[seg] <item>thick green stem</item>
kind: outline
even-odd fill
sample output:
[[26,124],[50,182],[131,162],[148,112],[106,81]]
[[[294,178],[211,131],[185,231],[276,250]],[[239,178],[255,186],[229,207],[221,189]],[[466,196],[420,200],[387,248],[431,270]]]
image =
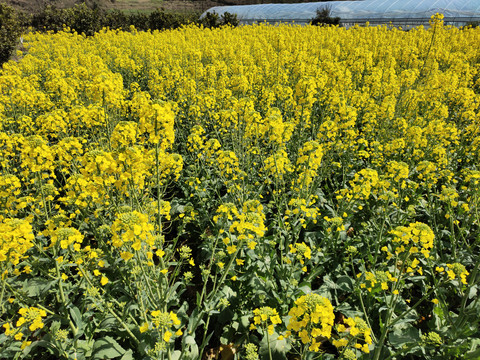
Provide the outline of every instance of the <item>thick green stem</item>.
[[375,246],[374,256],[374,260],[373,263],[376,264],[378,256],[380,246],[381,242],[381,239],[385,225],[386,221],[386,213],[384,210],[384,214],[382,223],[377,239]]
[[125,330],[130,336],[132,340],[137,344],[135,345],[139,345],[140,343],[136,336],[135,336],[124,322],[111,308],[107,307],[108,311],[113,315],[122,326]]
[[[208,266],[208,271],[210,272],[212,266],[216,248],[216,246],[218,242],[218,235],[215,240],[215,242],[213,246],[212,252]],[[206,277],[206,281],[204,281],[204,282],[200,299],[197,304],[199,306],[201,306],[202,301],[204,296],[205,296],[206,288],[208,281],[208,274]]]
[[49,211],[48,211],[46,199],[43,187],[43,184],[40,173],[37,173],[37,177],[40,184],[41,196],[46,218],[48,221],[49,217]]
[[2,281],[2,290],[0,296],[0,304],[2,312],[3,315],[5,313],[5,309],[3,299],[5,291],[6,285],[6,275],[4,279],[3,272],[2,270],[2,274],[0,274]]
[[150,284],[150,279],[147,275],[141,259],[140,260],[140,256],[137,251],[136,254],[136,258],[137,262],[140,266],[141,271],[149,294],[149,296],[147,296],[149,300],[152,305],[158,303],[162,298],[160,294],[157,286],[157,296],[159,297],[156,302],[155,299],[155,295]]
[[208,311],[207,320],[204,327],[204,332],[201,345],[200,348],[200,354],[203,354],[203,352],[205,348],[206,344],[205,343],[208,330],[210,318],[210,311],[209,313]]
[[[368,314],[367,314],[363,299],[363,297],[361,293],[361,289],[357,292],[359,293],[359,297],[362,310],[364,314],[367,324],[370,329],[372,329],[372,327],[370,323]],[[351,261],[350,261],[352,268],[352,274],[355,279],[357,279],[357,277],[355,275],[353,260],[353,257],[351,257]],[[376,338],[372,331],[371,333],[371,336],[373,341],[376,342]],[[358,280],[356,280],[356,284],[358,285]]]
[[[66,298],[64,292],[63,285],[63,281],[61,277],[58,261],[56,260],[55,261],[55,266],[57,278],[58,279],[59,289],[61,301],[66,310],[67,305]],[[69,323],[69,327],[71,328],[74,338],[78,332],[77,328],[73,323],[69,315],[68,317]],[[56,248],[54,248],[54,258],[56,259]]]
[[267,342],[268,352],[269,356],[269,360],[272,360],[271,345],[270,347],[269,333],[267,328],[264,324],[264,331],[266,332]]
[[393,312],[393,305],[394,295],[392,295],[388,309],[385,324],[383,329],[379,340],[375,349],[373,360],[379,360],[380,355],[387,335],[392,324],[390,322]]

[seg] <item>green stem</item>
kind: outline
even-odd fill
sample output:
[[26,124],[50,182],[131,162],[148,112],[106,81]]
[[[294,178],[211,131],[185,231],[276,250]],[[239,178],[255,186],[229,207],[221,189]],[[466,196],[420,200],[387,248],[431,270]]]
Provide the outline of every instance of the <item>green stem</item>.
[[40,184],[40,188],[41,192],[43,206],[44,208],[45,214],[47,221],[49,218],[49,214],[48,216],[49,211],[48,210],[45,196],[43,187],[43,183],[41,178],[40,173],[37,173],[37,177]]
[[[56,260],[57,254],[56,247],[54,247],[54,257],[56,273],[58,281],[60,295],[61,301],[66,310],[67,304],[64,292],[63,285],[63,281],[61,277],[58,261]],[[74,325],[68,313],[67,316],[69,322],[69,326],[71,329],[74,337],[77,335],[78,331],[77,327]]]
[[6,274],[4,277],[3,272],[3,265],[2,267],[0,276],[2,280],[2,290],[0,296],[0,302],[1,306],[2,314],[4,314],[6,310],[5,309],[3,299],[5,291],[6,285]]
[[[140,342],[137,338],[131,331],[127,325],[125,323],[115,312],[110,306],[107,306],[110,304],[106,304],[105,308],[113,315],[122,326],[125,330],[130,336],[133,341],[139,346]],[[95,285],[93,284],[81,265],[78,265],[78,268],[81,273],[91,287],[95,287]],[[103,289],[101,290],[105,293],[106,293]]]
[[376,264],[378,256],[380,245],[381,243],[381,239],[386,221],[386,213],[384,210],[384,214],[382,223],[379,234],[378,235],[375,247],[374,255],[374,259],[373,264]]
[[[460,308],[460,314],[463,314],[465,310],[467,299],[470,292],[471,287],[474,285],[476,277],[477,277],[478,270],[480,266],[480,257],[477,257],[477,260],[474,266],[474,270],[470,276],[470,281],[465,292],[464,296],[463,296]],[[479,298],[479,296],[477,296],[475,302],[476,303],[478,302]],[[460,320],[461,316],[459,316]]]
[[147,295],[148,298],[151,304],[156,304],[156,303],[161,301],[161,297],[159,291],[157,286],[157,294],[159,298],[155,302],[155,294],[154,294],[151,286],[149,281],[149,277],[147,275],[141,259],[140,260],[140,256],[137,251],[135,255],[136,255],[137,262],[140,266],[140,267],[148,292],[150,296]]
[[206,339],[206,335],[207,335],[210,318],[210,310],[208,313],[206,322],[204,328],[204,332],[201,345],[200,348],[200,355],[203,354],[204,349],[206,345],[205,343]]
[[114,310],[107,306],[107,310],[116,318],[125,330],[130,336],[134,342],[138,345],[140,344],[139,340],[136,337],[131,331],[121,318],[116,314]]
[[[215,254],[216,246],[218,242],[218,236],[217,236],[213,247],[212,252],[208,266],[208,270],[210,273],[213,263],[214,256]],[[206,288],[208,281],[208,275],[205,280],[203,286],[202,291],[199,302],[197,304],[199,307],[202,303],[203,297],[205,296]]]
[[264,323],[264,330],[266,333],[267,340],[267,344],[269,356],[269,360],[272,360],[271,346],[270,345],[269,334],[268,330],[265,325]]
[[240,250],[242,246],[243,240],[238,244],[238,247],[236,251],[230,260],[225,269],[220,280],[208,297],[210,299],[214,297],[220,286],[223,282],[228,274],[228,273]]
[[[362,310],[364,314],[367,324],[370,329],[372,329],[372,327],[370,323],[368,314],[367,314],[362,295],[361,290],[359,292],[358,290],[360,302]],[[353,276],[356,280],[356,285],[358,285],[358,278],[356,278],[355,274],[353,261],[353,257],[351,257],[350,261],[352,268],[352,274]],[[375,342],[377,341],[375,336],[373,332],[371,332],[371,336],[373,341]],[[355,287],[358,289],[358,286]]]
[[[392,295],[388,309],[385,324],[380,337],[379,341],[377,342],[377,346],[375,349],[373,360],[378,360],[380,356],[386,337],[389,331],[389,328],[393,325],[393,321],[391,324],[390,322],[393,312],[393,302],[395,297],[396,296]],[[400,317],[396,319],[396,320],[400,319]]]
[[409,313],[414,310],[427,298],[433,293],[435,289],[433,288],[432,288],[419,300],[411,307],[403,312],[390,323],[389,326],[390,327],[394,325],[403,318]]

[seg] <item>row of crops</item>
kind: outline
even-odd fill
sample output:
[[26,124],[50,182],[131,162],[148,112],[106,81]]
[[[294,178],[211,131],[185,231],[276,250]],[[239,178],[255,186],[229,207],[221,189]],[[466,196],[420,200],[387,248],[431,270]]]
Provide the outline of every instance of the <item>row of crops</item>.
[[420,28],[406,32],[386,27],[250,26],[209,30],[192,26],[165,32],[101,31],[89,38],[70,32],[26,35],[26,52],[18,54],[19,62],[7,62],[0,73],[0,357],[14,359],[321,359],[479,359],[479,334],[480,188],[479,150],[480,146],[480,30],[445,27],[437,14],[428,29]]

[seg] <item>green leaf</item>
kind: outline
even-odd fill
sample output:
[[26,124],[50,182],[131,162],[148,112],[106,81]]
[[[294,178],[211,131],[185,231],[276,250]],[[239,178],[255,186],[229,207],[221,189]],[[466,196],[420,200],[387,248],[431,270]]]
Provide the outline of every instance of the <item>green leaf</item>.
[[111,316],[107,316],[106,318],[101,321],[100,325],[96,328],[94,332],[96,333],[104,331],[112,328],[116,326],[117,325],[117,321],[115,317]]
[[57,331],[61,328],[61,322],[59,321],[52,321],[51,325],[50,326],[50,331],[51,333],[55,333]]
[[183,338],[183,341],[185,345],[191,345],[196,344],[195,339],[193,336],[189,335]]
[[347,291],[353,291],[353,286],[354,282],[352,278],[348,276],[343,275],[338,278],[336,282],[337,282],[338,287],[342,290]]
[[477,360],[480,359],[480,349],[478,349],[475,351],[466,353],[464,359],[469,360],[469,359],[473,359]]
[[36,341],[34,342],[23,350],[23,355],[25,356],[27,355],[33,350],[37,347],[42,347],[51,351],[54,355],[59,356],[59,354],[58,350],[51,342],[40,340],[41,341]]
[[130,348],[122,357],[121,360],[133,360],[133,352]]
[[248,329],[250,325],[250,321],[251,317],[247,315],[240,317],[240,324],[243,329]]
[[49,281],[41,279],[32,279],[28,281],[25,281],[23,285],[23,289],[29,297],[37,297],[41,296],[44,292],[51,288],[52,286],[56,281],[57,280],[51,281]]
[[298,290],[302,292],[302,294],[307,295],[305,294],[311,293],[311,284],[307,282],[303,282],[299,284]]
[[77,343],[77,351],[81,350],[80,352],[85,354],[85,356],[90,357],[93,348],[93,344],[94,344],[93,340],[78,340]]
[[85,326],[83,322],[82,316],[79,309],[75,306],[71,306],[69,309],[70,314],[73,321],[74,322],[77,329],[77,332],[76,336],[77,338],[83,335],[83,330]]
[[329,289],[339,289],[339,286],[330,278],[331,277],[327,275],[323,277],[324,283],[324,285]]
[[412,327],[410,327],[405,330],[397,332],[390,333],[389,338],[390,343],[395,347],[400,348],[398,347],[402,347],[405,344],[412,343],[416,343],[421,340],[420,339],[420,335],[419,330]]
[[471,287],[468,294],[468,298],[471,299],[475,298],[477,295],[477,285],[475,285]]
[[120,356],[125,355],[125,350],[118,344],[116,340],[111,337],[107,336],[107,337],[100,339],[96,340],[93,346],[92,355],[92,359],[112,359]]
[[179,360],[181,355],[181,352],[179,350],[175,350],[171,356],[171,359],[174,360]]
[[[286,355],[291,348],[291,346],[287,340],[287,339],[278,340],[279,335],[275,332],[271,335],[269,335],[270,345],[270,349],[272,354],[272,358],[276,360],[285,360],[287,359]],[[269,355],[268,353],[268,349],[267,336],[264,336],[260,343],[259,353],[261,356],[261,358],[268,359]]]

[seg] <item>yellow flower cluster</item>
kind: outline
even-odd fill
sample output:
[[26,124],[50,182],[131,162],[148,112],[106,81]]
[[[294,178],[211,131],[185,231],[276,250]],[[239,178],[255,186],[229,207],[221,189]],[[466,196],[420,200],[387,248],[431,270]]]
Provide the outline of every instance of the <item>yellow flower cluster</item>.
[[[299,261],[302,266],[302,271],[307,272],[307,268],[305,265],[305,259],[306,259],[310,260],[311,258],[312,252],[311,254],[311,249],[308,245],[303,242],[301,243],[297,243],[293,245],[291,244],[289,245],[290,251],[288,251],[292,254],[295,254],[295,259]],[[287,263],[291,263],[291,259],[287,259]]]
[[[120,256],[126,261],[133,257],[132,249],[134,252],[139,251],[145,248],[150,249],[155,245],[155,238],[153,234],[154,226],[149,220],[148,216],[135,210],[133,211],[118,214],[111,228],[112,236],[112,245],[116,248],[123,249]],[[127,244],[127,248],[123,246]]]
[[83,242],[84,236],[77,229],[73,228],[59,228],[52,234],[51,239],[51,244],[52,246],[58,243],[62,249],[67,249],[72,244],[77,252],[80,248],[80,244]]
[[317,171],[320,166],[323,155],[323,151],[322,147],[318,142],[314,141],[308,141],[298,150],[298,156],[296,164],[297,166],[298,177],[296,181],[293,185],[293,188],[297,191],[305,190],[310,186],[312,182],[318,175]]
[[14,175],[7,174],[5,175],[0,175],[0,219],[4,217],[10,215],[15,216],[16,212],[17,202],[17,197],[21,192],[21,185],[20,181],[18,177]]
[[291,317],[287,326],[288,331],[286,336],[289,336],[296,333],[301,340],[303,344],[309,344],[309,351],[318,352],[322,341],[321,340],[322,337],[329,339],[331,335],[335,317],[333,311],[333,307],[328,299],[317,294],[309,294],[299,297],[295,302],[295,306],[291,308],[288,315]]
[[[43,317],[44,319],[47,315],[45,310],[35,307],[23,307],[18,310],[18,314],[21,315],[14,326],[7,322],[3,326],[6,336],[11,336],[18,341],[22,340],[24,335],[22,331],[25,331],[25,328],[28,324],[28,330],[32,332],[38,329],[42,329],[44,326]],[[22,350],[31,344],[31,341],[25,340],[21,344],[21,348]]]
[[[419,256],[415,254],[421,253],[427,259],[430,255],[430,251],[433,247],[434,238],[434,234],[432,230],[428,225],[418,222],[409,224],[408,226],[401,226],[396,228],[389,233],[394,236],[393,243],[397,245],[394,250],[394,252],[397,256],[401,254],[411,254],[414,256]],[[389,259],[393,256],[387,247],[381,249],[386,252]]]
[[265,327],[269,335],[273,335],[275,325],[281,324],[282,322],[276,309],[269,307],[262,307],[254,310],[253,312],[254,316],[253,320],[253,324],[250,325],[250,330],[256,329],[258,325]]
[[213,218],[214,222],[220,224],[222,220],[228,227],[229,234],[234,235],[236,243],[230,243],[231,239],[229,238],[224,239],[224,245],[235,246],[235,250],[228,250],[229,254],[235,251],[238,244],[246,242],[248,248],[255,249],[258,242],[254,241],[264,236],[266,230],[265,223],[265,215],[263,211],[263,205],[257,200],[248,200],[243,203],[241,211],[239,211],[234,204],[229,203],[218,206],[217,213]]
[[[383,290],[389,290],[389,283],[394,283],[398,282],[398,278],[394,276],[388,271],[381,271],[379,270],[374,273],[366,271],[364,275],[364,281],[360,285],[361,288],[366,288],[370,293],[373,289],[380,288]],[[361,277],[363,274],[357,274],[357,277]]]
[[[432,29],[421,28],[406,32],[384,26],[347,28],[255,25],[247,27],[203,30],[191,25],[171,32],[102,31],[88,38],[67,31],[54,34],[29,33],[24,39],[28,53],[20,61],[4,63],[0,76],[0,265],[16,267],[33,254],[33,226],[38,226],[39,252],[54,253],[58,283],[94,280],[102,285],[123,281],[123,276],[113,279],[112,266],[125,270],[133,292],[144,285],[137,298],[146,322],[139,330],[158,329],[164,347],[180,324],[174,313],[155,311],[147,314],[156,296],[150,287],[181,284],[169,277],[184,271],[176,267],[200,262],[202,276],[213,280],[214,293],[231,280],[240,281],[259,269],[248,262],[267,260],[275,270],[277,250],[284,255],[280,265],[292,270],[294,261],[307,273],[316,241],[323,241],[333,259],[344,249],[355,247],[349,258],[366,262],[360,286],[370,292],[390,291],[397,296],[406,274],[423,273],[422,266],[433,261],[434,231],[420,220],[436,225],[435,234],[442,235],[441,244],[455,243],[469,225],[477,223],[480,147],[478,42],[480,30],[444,27],[440,15],[432,19]],[[332,336],[333,308],[328,299],[312,293],[296,300],[287,329],[312,351],[319,351],[321,341]],[[349,319],[337,327],[336,345],[347,354],[357,349],[367,352],[371,334],[358,318]],[[202,233],[202,241],[216,240],[210,263],[194,253],[206,244],[189,248],[182,243],[189,233]],[[354,258],[371,248],[375,231],[381,244],[385,228],[392,229],[381,246],[388,262]],[[466,284],[469,273],[459,257],[442,268],[446,278]],[[280,321],[275,309],[263,308],[254,310],[254,324],[266,324],[269,333]],[[210,267],[216,264],[226,272],[219,283]],[[226,278],[233,264],[246,272]],[[99,298],[100,290],[91,285],[87,291]],[[7,305],[12,316],[22,305]],[[437,222],[435,211],[442,211],[442,220]],[[25,265],[22,277],[33,270]],[[449,214],[437,206],[445,203]],[[203,299],[211,285],[205,283]],[[75,264],[79,270],[78,276],[71,271]],[[170,291],[159,292],[166,297],[176,291]],[[197,273],[183,276],[196,280]],[[163,264],[157,273],[154,264]]]
[[316,200],[315,196],[309,196],[308,202],[305,198],[292,198],[289,200],[287,209],[285,211],[284,221],[290,220],[291,221],[298,217],[300,222],[304,228],[306,226],[307,220],[311,220],[315,224],[317,223],[317,219],[320,214],[319,209],[316,205]]
[[294,170],[287,153],[284,148],[282,148],[277,150],[277,152],[268,157],[264,160],[264,164],[263,171],[266,173],[267,177],[264,181],[271,183],[275,181],[283,181],[286,174],[290,173]]
[[451,280],[460,279],[460,283],[467,284],[467,277],[470,273],[466,270],[465,266],[459,263],[454,263],[452,264],[446,264],[447,268],[441,267],[436,266],[436,271],[439,273],[445,273],[447,274],[449,279]]
[[47,316],[45,310],[34,307],[27,308],[21,308],[18,312],[21,316],[16,323],[16,327],[19,327],[26,323],[29,324],[29,330],[34,331],[37,329],[43,328],[44,324],[42,318]]
[[371,329],[369,328],[364,320],[358,317],[348,318],[344,319],[343,323],[336,325],[335,329],[339,335],[339,339],[333,339],[332,344],[338,348],[345,348],[350,347],[361,350],[365,353],[369,353],[369,347],[372,343],[371,333]]
[[[178,329],[181,323],[176,314],[172,312],[167,312],[156,310],[151,312],[151,322],[154,328],[158,330],[162,333],[162,339],[167,343],[169,342],[173,334],[172,331],[175,331],[175,335],[178,336],[182,335],[181,329]],[[148,331],[149,327],[149,323],[144,323],[140,328],[141,333]],[[177,328],[177,330],[174,329]]]
[[6,219],[0,222],[0,263],[6,262],[12,264],[13,266],[18,265],[21,260],[27,257],[26,252],[33,247],[34,236],[32,227],[28,220],[14,219]]

